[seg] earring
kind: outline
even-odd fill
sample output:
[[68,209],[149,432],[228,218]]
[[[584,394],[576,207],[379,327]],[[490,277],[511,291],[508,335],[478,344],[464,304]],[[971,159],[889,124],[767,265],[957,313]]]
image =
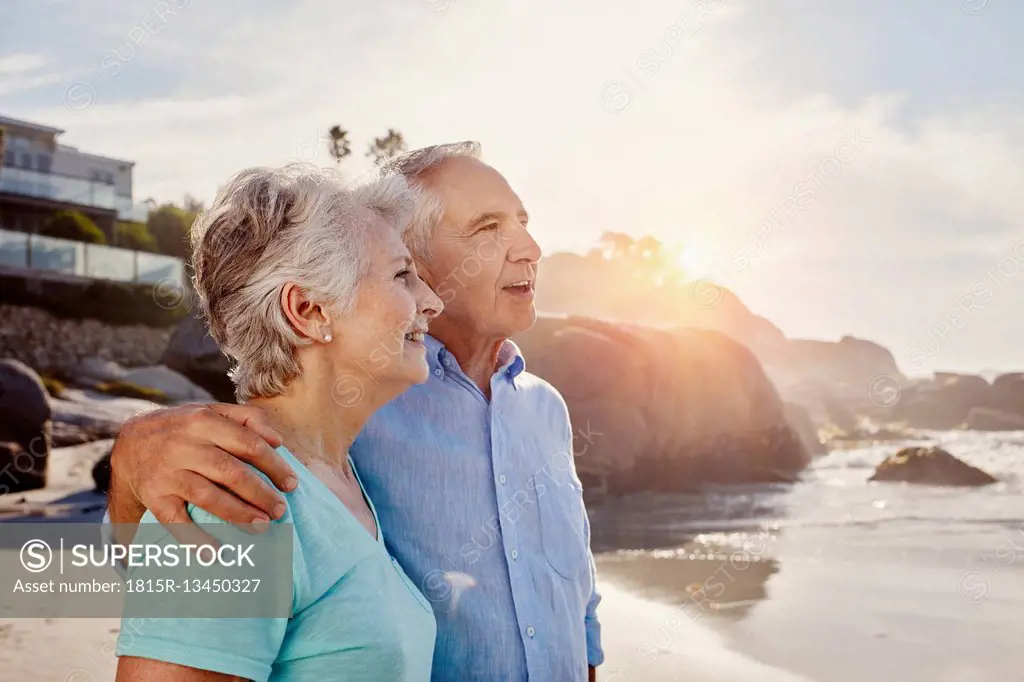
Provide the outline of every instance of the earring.
[[332,341],[332,335],[328,332],[324,334],[324,343],[328,343]]

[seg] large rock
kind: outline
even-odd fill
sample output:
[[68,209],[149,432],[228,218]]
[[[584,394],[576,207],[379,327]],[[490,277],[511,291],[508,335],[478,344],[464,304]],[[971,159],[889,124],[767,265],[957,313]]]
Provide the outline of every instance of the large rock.
[[879,465],[870,480],[946,486],[980,486],[998,482],[995,478],[983,471],[961,461],[948,452],[938,447],[907,447],[889,457]]
[[206,324],[193,313],[177,326],[160,361],[164,365],[181,374],[205,390],[215,399],[222,402],[235,402],[235,394],[234,387],[227,375],[230,365],[229,359],[221,352],[217,344],[209,334]]
[[46,469],[50,446],[51,412],[48,394],[40,378],[31,368],[16,360],[0,360],[0,441],[7,444],[0,452],[0,493],[29,490],[44,487],[46,483]]
[[808,410],[799,405],[792,403],[785,403],[785,412],[787,420],[792,427],[804,446],[810,455],[820,455],[827,454],[828,450],[827,445],[822,441],[817,428],[810,416]]
[[82,360],[77,367],[68,368],[68,371],[76,382],[88,385],[99,383],[122,380],[126,370],[116,362],[98,357],[89,357]]
[[964,429],[972,430],[999,431],[1024,430],[1024,416],[1020,416],[995,409],[979,407],[971,409],[966,420],[963,425]]
[[513,338],[522,349],[529,370],[552,383],[565,397],[574,425],[578,472],[591,493],[600,490],[614,495],[642,490],[675,491],[713,482],[750,482],[791,480],[809,461],[808,451],[788,421],[783,404],[752,352],[722,333],[696,329],[662,330],[635,325],[614,324],[591,319],[541,317],[533,328]]
[[209,402],[214,399],[209,392],[195,384],[181,374],[165,366],[156,366],[132,368],[125,372],[121,380],[134,385],[157,390],[164,394],[170,400],[176,402],[185,402],[190,401]]
[[109,452],[95,463],[91,470],[91,474],[96,492],[101,492],[105,494],[109,493],[110,483],[112,474],[111,467],[111,455]]
[[[795,402],[811,410],[811,417],[818,426],[824,426],[814,402],[796,399],[788,393],[788,387],[816,381],[821,382],[845,404],[871,409],[868,388],[876,376],[890,376],[901,382],[905,381],[890,350],[867,340],[847,336],[838,341],[788,339],[772,322],[751,312],[732,291],[712,281],[719,278],[709,272],[693,272],[690,281],[670,278],[655,284],[649,277],[635,277],[637,262],[630,254],[634,245],[642,248],[643,240],[635,244],[620,243],[613,248],[614,256],[610,258],[597,249],[586,255],[561,252],[546,256],[536,281],[538,310],[551,313],[662,326],[679,326],[720,331],[752,350],[787,402]],[[851,428],[855,422],[834,422],[841,428]],[[608,281],[617,283],[612,291],[607,285]]]
[[160,405],[147,400],[109,395],[86,390],[68,389],[62,399],[52,399],[55,421],[82,428],[90,435],[90,440],[115,437],[124,422],[135,415],[157,409]]
[[76,383],[90,388],[100,383],[111,382],[121,382],[144,388],[154,389],[163,394],[170,402],[185,402],[194,401],[205,402],[214,400],[211,394],[178,372],[163,365],[143,366],[131,368],[125,368],[115,362],[95,357],[91,357],[83,360],[77,367],[67,368],[66,372],[72,376]]
[[902,421],[912,428],[935,429],[958,429],[965,422],[972,408],[991,406],[992,388],[983,377],[948,373],[936,373],[932,381],[922,381],[903,389],[892,407],[890,415],[892,419]]
[[[888,376],[901,383],[906,379],[899,370],[892,354],[888,349],[870,341],[846,335],[838,342],[814,340],[795,339],[772,343],[760,343],[752,345],[752,349],[766,366],[766,370],[789,401],[787,386],[809,380],[821,382],[829,387],[829,391],[845,403],[860,405],[870,400],[869,388],[877,376]],[[848,425],[836,424],[846,429]]]
[[995,378],[992,384],[992,398],[991,403],[993,407],[1017,415],[1024,416],[1024,373],[1010,373]]
[[79,445],[97,440],[101,438],[110,437],[107,435],[93,432],[80,426],[59,421],[53,421],[51,425],[51,448],[58,448]]

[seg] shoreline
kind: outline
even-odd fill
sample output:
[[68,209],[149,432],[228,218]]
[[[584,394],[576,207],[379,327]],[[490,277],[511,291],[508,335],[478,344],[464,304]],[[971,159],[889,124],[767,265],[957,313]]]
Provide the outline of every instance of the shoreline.
[[819,682],[810,678],[760,662],[729,647],[725,638],[704,623],[699,612],[671,606],[639,596],[613,580],[603,580],[600,586],[602,601],[599,607],[605,651],[605,664],[599,668],[598,680],[606,682],[677,681],[684,682]]

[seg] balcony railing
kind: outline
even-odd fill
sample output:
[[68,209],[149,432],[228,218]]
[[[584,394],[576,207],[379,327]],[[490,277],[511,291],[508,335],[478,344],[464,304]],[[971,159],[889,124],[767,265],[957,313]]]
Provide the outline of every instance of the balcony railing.
[[8,166],[4,166],[0,171],[0,191],[10,193],[111,210],[117,208],[117,200],[114,186],[82,179]]
[[119,220],[143,223],[147,222],[150,209],[148,205],[144,203],[133,203],[130,197],[117,196],[117,204],[118,218]]
[[36,269],[89,278],[138,283],[156,283],[173,279],[177,282],[183,282],[184,266],[180,259],[169,256],[55,238],[19,232],[0,230],[0,266]]

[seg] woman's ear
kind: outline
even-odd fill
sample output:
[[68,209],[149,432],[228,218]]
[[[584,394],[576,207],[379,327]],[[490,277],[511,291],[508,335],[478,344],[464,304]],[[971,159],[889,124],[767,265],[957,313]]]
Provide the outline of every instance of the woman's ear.
[[306,291],[297,285],[289,282],[282,288],[280,296],[280,303],[282,311],[292,327],[300,337],[309,339],[314,342],[329,343],[332,339],[330,321],[320,305],[311,301]]

